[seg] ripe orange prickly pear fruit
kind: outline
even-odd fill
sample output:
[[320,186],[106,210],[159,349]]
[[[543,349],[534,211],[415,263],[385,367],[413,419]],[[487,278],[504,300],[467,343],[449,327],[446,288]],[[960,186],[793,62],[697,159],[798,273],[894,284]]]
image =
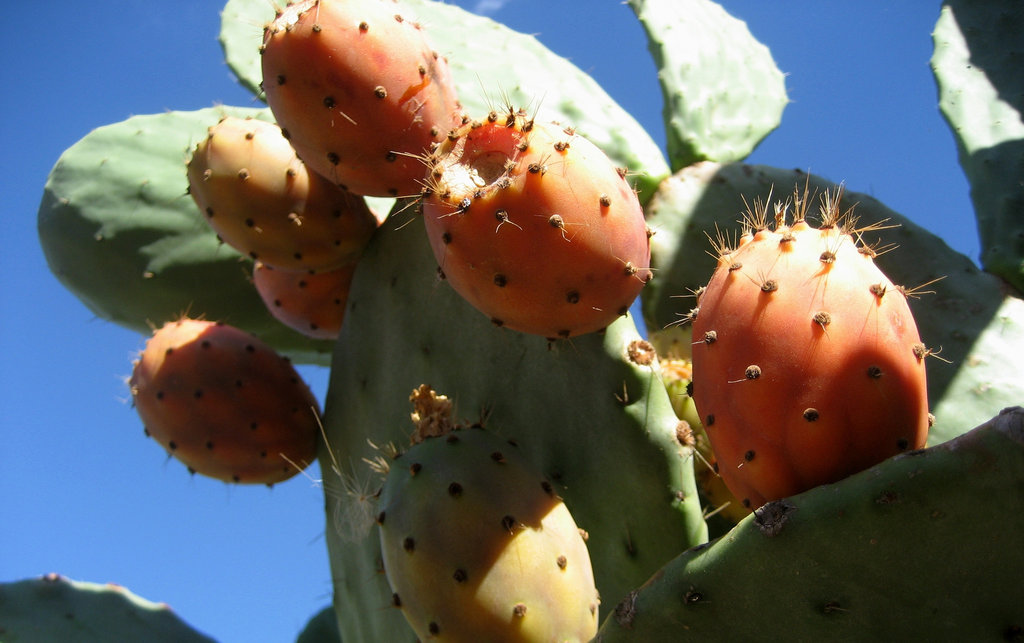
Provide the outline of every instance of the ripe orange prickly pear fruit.
[[273,484],[292,477],[315,458],[319,423],[319,404],[289,361],[251,334],[224,324],[190,318],[167,323],[154,332],[134,366],[129,383],[134,404],[148,434],[193,472],[229,482]]
[[[393,461],[379,497],[378,519],[384,567],[396,604],[421,639],[460,642],[515,642],[590,641],[597,632],[599,603],[587,546],[569,511],[554,490],[552,484],[537,473],[517,446],[482,428],[439,428],[436,415],[426,417],[430,435]],[[421,386],[414,396],[434,393]],[[447,401],[435,396],[433,402]]]
[[822,200],[822,226],[815,229],[804,220],[805,194],[792,225],[785,224],[785,207],[777,206],[775,230],[766,227],[767,209],[757,203],[736,249],[719,242],[719,264],[699,299],[693,323],[693,397],[712,445],[722,479],[748,508],[848,476],[903,451],[923,447],[929,424],[924,359],[928,352],[922,344],[903,288],[896,286],[874,265],[872,249],[857,244],[849,211],[839,214],[839,194],[826,194]]
[[532,121],[521,111],[504,114],[492,112],[485,121],[469,123],[454,132],[432,155],[422,207],[427,231],[436,260],[450,285],[497,325],[549,338],[568,337],[600,330],[625,313],[651,276],[649,235],[639,201],[624,175],[602,151],[568,127]]
[[281,322],[304,335],[316,339],[337,339],[342,325],[349,291],[357,263],[354,262],[333,270],[316,273],[308,273],[277,270],[257,261],[254,267],[253,283],[270,313]]
[[402,16],[402,7],[393,0],[363,0],[359,2],[325,2],[305,0],[287,5],[265,29],[262,53],[263,88],[270,108],[302,159],[316,172],[355,193],[367,196],[411,196],[419,193],[424,172],[421,158],[461,120],[461,111],[447,62],[431,47],[420,25]]
[[380,223],[363,198],[343,190],[311,171],[300,161],[277,125],[260,120],[227,117],[209,129],[208,136],[196,146],[188,166],[188,176],[191,195],[220,239],[249,257],[282,269],[307,271],[332,269],[356,260]]

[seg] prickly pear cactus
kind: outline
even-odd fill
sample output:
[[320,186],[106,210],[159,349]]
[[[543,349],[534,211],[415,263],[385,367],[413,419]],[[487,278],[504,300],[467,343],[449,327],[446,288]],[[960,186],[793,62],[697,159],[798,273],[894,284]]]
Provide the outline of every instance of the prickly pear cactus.
[[[1018,571],[1024,566],[1024,551],[1015,538],[1024,528],[1024,408],[1015,407],[948,443],[900,456],[833,485],[826,485],[791,498],[766,504],[719,541],[683,552],[652,579],[622,600],[602,625],[597,641],[760,640],[773,638],[780,632],[798,640],[1018,640],[1024,628]],[[1001,497],[1000,511],[980,516],[976,508],[990,497]]]
[[1024,76],[1019,71],[1024,48],[1020,35],[1024,30],[1024,7],[1012,0],[992,0],[984,2],[953,0],[944,3],[933,34],[934,48],[931,64],[939,89],[939,106],[956,140],[961,165],[971,185],[971,197],[975,208],[982,250],[981,261],[985,269],[1005,279],[1019,291],[1024,291],[1024,187],[1021,181],[1024,169]]
[[218,240],[188,193],[185,163],[196,144],[206,136],[207,129],[225,116],[271,119],[267,110],[223,107],[194,111],[138,116],[96,129],[67,150],[56,163],[47,180],[38,214],[39,237],[51,271],[99,317],[148,334],[150,326],[188,314],[227,322],[254,333],[301,361],[325,362],[330,343],[313,341],[280,324],[270,315],[247,279],[247,259]]
[[0,637],[7,641],[98,641],[115,639],[124,641],[141,640],[174,643],[213,643],[213,639],[189,626],[165,604],[148,601],[120,586],[77,581],[55,574],[48,574],[43,577],[0,583]]
[[[983,271],[931,233],[868,196],[848,190],[830,208],[857,216],[856,242],[870,251],[883,274],[872,285],[901,292],[918,328],[930,410],[935,421],[921,450],[921,386],[912,386],[913,417],[893,428],[899,455],[838,481],[828,481],[711,522],[720,502],[694,480],[695,461],[716,456],[707,446],[714,427],[695,407],[704,374],[695,364],[692,328],[700,292],[715,272],[714,241],[728,247],[730,230],[751,202],[784,211],[793,186],[806,187],[802,208],[841,187],[820,177],[741,162],[777,124],[787,100],[781,71],[745,27],[710,0],[630,0],[647,35],[665,98],[666,158],[647,132],[586,74],[530,37],[441,1],[403,0],[401,15],[425,33],[450,70],[469,129],[494,114],[528,115],[532,122],[556,122],[607,155],[635,191],[650,233],[650,265],[624,258],[619,276],[656,275],[641,291],[642,321],[617,307],[587,334],[558,331],[530,335],[491,322],[446,282],[445,253],[434,254],[421,207],[438,182],[425,165],[420,199],[367,198],[382,222],[330,301],[330,316],[312,314],[292,293],[303,285],[252,286],[253,259],[220,242],[189,194],[185,162],[209,129],[225,115],[276,120],[270,110],[223,108],[137,117],[96,130],[67,150],[48,177],[39,211],[40,240],[52,271],[99,316],[147,333],[152,326],[187,314],[240,327],[295,360],[333,364],[318,453],[325,480],[326,538],[334,584],[333,608],[316,615],[301,640],[412,641],[417,635],[404,616],[384,563],[410,551],[385,528],[396,490],[382,474],[411,439],[409,391],[426,384],[450,397],[455,418],[515,447],[524,467],[547,481],[545,498],[558,498],[583,531],[601,604],[591,615],[604,622],[595,640],[678,640],[684,634],[713,638],[936,638],[1021,638],[1020,533],[1024,494],[1024,379],[1016,362],[1024,351],[1022,287],[1020,101],[1021,8],[1010,2],[946,2],[936,25],[933,64],[943,112],[953,129],[973,195],[983,245]],[[241,83],[263,99],[260,26],[289,13],[262,0],[228,0],[220,25],[225,58]],[[521,215],[497,207],[484,233],[513,232]],[[572,242],[572,230],[549,211],[546,231]],[[485,195],[478,189],[449,207],[453,216]],[[751,277],[768,297],[770,261]],[[503,611],[514,620],[537,613],[525,603]],[[486,274],[483,284],[503,290],[509,275]],[[441,546],[433,555],[450,567],[457,551]],[[573,288],[558,294],[570,307],[584,300]],[[468,579],[470,571],[458,566],[441,583]],[[441,634],[440,620],[426,620],[419,633]],[[763,373],[749,369],[736,375],[739,386]],[[747,412],[764,400],[733,400]],[[829,317],[811,317],[827,337]],[[462,178],[481,189],[479,169]],[[419,513],[408,529],[430,529]],[[441,247],[450,229],[432,235]]]
[[[551,482],[580,527],[586,530],[598,588],[604,600],[623,595],[662,565],[675,551],[703,541],[707,536],[692,475],[692,450],[677,435],[678,423],[657,372],[657,357],[627,316],[618,320],[604,332],[556,342],[494,326],[437,277],[435,261],[419,218],[392,214],[363,256],[353,282],[346,319],[336,348],[332,372],[325,414],[326,445],[320,461],[328,471],[335,460],[344,464],[341,478],[365,481],[374,474],[359,462],[385,454],[378,447],[408,444],[410,431],[408,393],[425,382],[454,401],[456,419],[478,420],[504,438],[516,441],[526,460]],[[343,640],[413,640],[400,611],[391,607],[392,593],[379,569],[379,542],[365,518],[375,516],[377,508],[335,484],[328,487],[328,545],[335,582],[335,600]]]

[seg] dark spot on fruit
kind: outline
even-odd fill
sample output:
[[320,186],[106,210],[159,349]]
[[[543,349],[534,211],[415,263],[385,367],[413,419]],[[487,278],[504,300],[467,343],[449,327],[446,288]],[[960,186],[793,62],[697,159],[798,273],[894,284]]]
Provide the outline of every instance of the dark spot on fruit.
[[390,163],[391,162],[395,162],[397,158],[397,154],[396,153],[392,151],[388,151],[385,156],[385,160]]
[[542,490],[549,496],[553,496],[554,492],[553,488],[550,482],[546,480],[541,480],[541,486]]
[[413,552],[415,549],[415,540],[411,537],[406,537],[403,542],[403,549],[408,552]]
[[442,235],[442,240],[445,245],[447,245],[451,243],[452,239],[452,235],[448,232],[444,232]]
[[402,602],[400,597],[397,593],[393,593],[392,600],[392,605],[399,608],[402,606]]
[[517,603],[513,608],[513,617],[520,618],[524,617],[527,611],[527,606],[522,603]]
[[712,414],[710,414],[706,416],[705,421],[705,427],[709,427],[713,425],[715,421],[715,416]]
[[501,327],[505,324],[504,323],[503,321],[497,318],[491,318],[491,323],[497,327]]
[[422,470],[422,466],[419,462],[411,464],[409,469],[410,471],[410,475],[415,476]]
[[502,518],[501,523],[502,528],[506,531],[511,533],[517,525],[516,521],[514,517],[510,515],[507,515]]
[[751,502],[749,498],[744,498],[741,503],[745,508],[750,508],[751,504]]
[[717,341],[717,331],[709,330],[704,333],[703,339],[704,343],[709,345]]
[[255,422],[255,421],[250,424],[250,430],[254,430],[253,431],[257,430],[259,426],[258,422]]
[[744,460],[748,462],[752,461],[755,457],[755,455],[756,455],[754,450],[749,450],[744,453]]
[[170,441],[168,444],[168,449],[173,451],[177,449],[177,445],[175,441]]
[[504,455],[500,451],[496,451],[490,454],[491,460],[497,463],[502,464],[506,462]]
[[280,85],[284,85],[286,82],[286,76],[282,74],[278,74],[276,77],[277,84]]
[[611,199],[607,194],[602,194],[599,199],[600,205],[603,207],[609,207],[611,204]]
[[870,292],[879,299],[883,297],[886,292],[886,285],[879,283],[873,284],[869,287]]
[[568,292],[566,296],[567,303],[574,304],[579,303],[580,299],[580,295],[578,291],[573,290]]
[[326,156],[328,161],[333,165],[337,165],[340,163],[340,159],[339,155],[335,152],[328,152]]
[[158,391],[154,394],[157,400],[162,400],[164,397],[164,392],[162,391]]
[[359,31],[366,33],[369,29],[369,26],[367,22],[363,21],[358,25]]
[[879,379],[882,375],[882,371],[880,367],[876,366],[870,366],[867,370],[867,375],[873,379]]
[[496,274],[493,279],[494,284],[499,287],[505,287],[507,284],[507,279],[505,275],[500,274]]
[[200,389],[196,389],[193,394],[195,399],[199,399],[203,397],[203,391]]
[[909,448],[909,441],[905,438],[899,438],[897,441],[897,446],[900,451],[904,451]]
[[460,568],[461,569],[456,569],[453,575],[454,580],[458,583],[462,583],[466,581],[468,577],[466,571]]
[[684,602],[688,604],[694,604],[703,600],[703,595],[698,591],[692,588],[691,588],[686,592],[684,594]]
[[430,622],[428,625],[428,629],[429,633],[436,636],[440,633],[440,629],[439,625],[435,622]]
[[448,487],[448,493],[451,497],[456,498],[461,496],[463,489],[461,484],[457,482],[452,482]]
[[820,255],[819,259],[822,263],[829,264],[833,263],[835,261],[836,257],[835,253],[831,251],[825,251]]
[[374,95],[379,99],[384,99],[388,96],[387,91],[383,86],[378,86],[374,88]]
[[757,379],[761,376],[762,372],[760,367],[756,365],[751,365],[746,368],[745,373],[745,378],[749,380],[753,380]]
[[336,103],[335,99],[331,96],[327,96],[322,100],[323,104],[325,108],[331,109],[335,107]]
[[818,410],[814,408],[806,408],[803,413],[803,417],[806,421],[811,422],[817,421],[819,419],[820,415]]

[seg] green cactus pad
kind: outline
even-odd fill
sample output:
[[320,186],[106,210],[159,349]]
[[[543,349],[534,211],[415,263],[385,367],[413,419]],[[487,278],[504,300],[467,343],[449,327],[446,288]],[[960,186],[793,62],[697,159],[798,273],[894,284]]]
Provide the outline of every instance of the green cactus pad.
[[118,641],[137,641],[179,643],[213,643],[213,639],[199,632],[186,623],[165,604],[148,601],[117,585],[89,583],[71,580],[55,573],[41,577],[0,584],[0,640],[10,643],[40,641],[72,641],[79,643]]
[[[929,357],[927,371],[930,406],[937,419],[928,443],[935,444],[950,439],[961,431],[985,421],[1001,408],[1024,401],[1024,380],[1015,361],[1024,353],[1023,301],[1007,293],[998,279],[979,270],[968,258],[952,250],[944,241],[866,194],[844,191],[842,210],[854,206],[861,225],[883,222],[898,227],[867,234],[863,240],[883,248],[891,243],[896,248],[881,254],[875,261],[894,283],[913,289],[940,277],[945,277],[909,299],[923,342],[941,357]],[[652,239],[652,266],[657,277],[642,292],[645,318],[653,338],[674,327],[696,302],[685,295],[706,284],[715,267],[711,240],[718,229],[738,237],[739,221],[745,209],[744,200],[752,204],[755,198],[785,201],[796,186],[808,185],[812,194],[837,189],[837,185],[825,180],[797,171],[742,164],[721,165],[707,162],[683,169],[665,182],[648,206],[648,223],[655,233]]]
[[335,354],[325,413],[327,441],[334,453],[321,453],[322,470],[330,472],[334,454],[343,471],[344,485],[327,479],[328,543],[335,583],[335,602],[344,639],[406,641],[412,637],[399,610],[389,608],[391,595],[379,566],[379,541],[370,528],[375,511],[370,471],[362,462],[384,454],[384,444],[407,445],[411,431],[409,393],[423,383],[454,400],[456,420],[482,420],[488,428],[518,443],[530,462],[552,481],[581,528],[586,529],[598,587],[605,601],[615,601],[685,546],[705,540],[706,531],[692,474],[692,452],[677,441],[677,422],[648,345],[640,339],[631,318],[621,318],[602,333],[554,342],[496,327],[440,280],[420,217],[409,212],[392,215],[365,252],[354,279],[344,325]]
[[783,110],[788,102],[783,75],[776,65],[768,49],[751,35],[745,23],[729,15],[721,6],[708,0],[629,0],[631,6],[646,30],[649,48],[656,64],[663,94],[668,154],[674,171],[701,160],[728,162],[743,160],[780,123]]
[[971,185],[971,197],[976,213],[981,245],[981,262],[985,269],[1004,278],[1020,291],[1024,291],[1024,177],[1024,56],[1024,8],[1018,0],[995,0],[989,1],[953,0],[944,3],[933,34],[934,50],[931,65],[938,85],[940,109],[955,137],[961,165]]
[[[460,100],[469,117],[483,119],[491,109],[504,110],[507,102],[516,108],[522,107],[544,120],[555,120],[574,127],[611,157],[616,164],[638,173],[633,179],[643,201],[649,197],[661,179],[669,173],[663,154],[647,132],[590,77],[566,59],[550,51],[534,37],[516,32],[492,20],[466,11],[454,5],[430,0],[403,0],[402,4],[424,24],[428,37],[441,54],[447,58],[458,88]],[[274,16],[273,5],[262,0],[229,0],[222,14],[221,42],[228,64],[243,85],[258,94],[262,75],[258,49],[262,39],[261,30],[252,26],[271,22]]]
[[316,613],[307,623],[296,639],[296,643],[340,643],[341,640],[333,606],[328,606]]
[[252,332],[297,361],[327,363],[331,342],[309,340],[272,318],[250,281],[251,262],[218,240],[189,195],[185,164],[195,144],[224,115],[269,119],[268,110],[221,107],[193,111],[139,116],[94,130],[63,153],[48,177],[38,214],[38,233],[49,267],[59,280],[98,316],[148,335],[153,327],[186,314],[229,323]]
[[1020,536],[1024,531],[1024,409],[1015,407],[947,444],[898,456],[843,481],[763,506],[710,546],[692,549],[675,559],[619,605],[604,622],[597,639],[605,643],[620,641],[705,641],[772,640],[784,631],[786,639],[807,641],[900,640],[987,641],[1018,640],[1024,630],[1024,585],[1019,581],[1024,559]]

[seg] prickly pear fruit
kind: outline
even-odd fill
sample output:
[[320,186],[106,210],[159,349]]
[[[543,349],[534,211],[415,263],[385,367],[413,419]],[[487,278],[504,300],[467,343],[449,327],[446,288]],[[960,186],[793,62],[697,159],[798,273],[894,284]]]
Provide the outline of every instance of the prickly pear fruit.
[[333,270],[316,273],[308,273],[278,270],[257,261],[253,273],[253,283],[271,314],[277,319],[291,328],[309,337],[317,339],[337,339],[342,324],[350,287],[357,263],[354,262]]
[[188,164],[189,191],[210,225],[224,242],[252,258],[282,269],[297,270],[329,270],[353,261],[365,247],[379,223],[363,198],[343,190],[311,171],[300,161],[277,125],[260,120],[226,117],[210,128],[205,139],[198,143]]
[[129,383],[134,404],[148,434],[193,472],[229,482],[273,484],[292,477],[315,458],[319,425],[319,403],[289,361],[254,336],[226,324],[194,319],[182,319],[168,323],[154,332],[135,364]]
[[263,89],[270,108],[302,159],[316,172],[356,193],[368,196],[408,196],[418,194],[424,173],[421,158],[459,122],[461,112],[447,62],[432,49],[420,25],[402,16],[402,6],[393,0],[368,0],[360,2],[325,2],[305,0],[287,5],[265,29],[262,56]]
[[475,121],[456,130],[431,156],[428,186],[422,204],[425,225],[436,260],[450,285],[497,325],[550,338],[574,336],[600,330],[625,313],[651,275],[649,237],[641,207],[622,170],[615,167],[605,154],[571,128],[529,120],[523,110],[504,113],[491,112],[483,122]]
[[716,457],[721,477],[743,504],[751,508],[860,471],[902,451],[924,447],[929,422],[924,361],[929,352],[922,343],[906,299],[914,293],[892,283],[872,262],[877,249],[856,242],[868,228],[857,229],[851,211],[840,213],[838,192],[822,195],[821,228],[813,228],[804,218],[808,197],[794,194],[795,222],[786,226],[786,206],[776,206],[774,231],[769,228],[767,205],[756,202],[745,223],[748,227],[734,249],[723,237],[717,242],[718,265],[693,314],[693,396]]
[[515,445],[486,429],[451,427],[449,401],[424,386],[413,393],[419,423],[418,442],[392,462],[380,495],[378,520],[385,572],[394,594],[393,599],[421,640],[474,641],[589,641],[597,631],[599,602],[586,544],[570,513],[547,480],[533,469]]

